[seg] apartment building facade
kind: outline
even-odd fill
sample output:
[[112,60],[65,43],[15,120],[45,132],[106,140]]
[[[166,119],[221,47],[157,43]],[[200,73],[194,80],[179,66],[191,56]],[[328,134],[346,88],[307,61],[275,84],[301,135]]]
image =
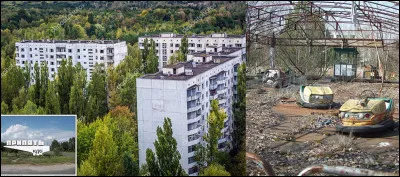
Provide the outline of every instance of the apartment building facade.
[[87,81],[91,80],[91,76],[96,63],[103,63],[105,67],[113,65],[116,66],[124,59],[127,54],[127,47],[125,41],[105,40],[98,41],[86,40],[25,40],[16,43],[16,64],[24,69],[26,62],[31,70],[31,84],[35,84],[34,75],[34,66],[36,62],[42,64],[47,63],[49,71],[49,79],[54,80],[58,72],[58,68],[60,67],[62,59],[66,59],[71,58],[73,66],[80,63],[87,72]]
[[[223,47],[246,47],[246,42],[245,35],[229,35],[225,33],[215,33],[217,34],[203,35],[193,35],[187,36],[188,42],[188,46],[189,54],[196,52],[205,51],[208,46]],[[147,37],[147,39],[154,39],[156,46],[156,53],[159,59],[159,70],[161,70],[163,66],[166,66],[171,56],[178,51],[181,44],[181,40],[185,36],[181,34],[167,33],[163,33],[161,34],[151,35],[139,37],[138,42],[139,40],[139,48],[144,50],[144,41]]]
[[165,117],[169,117],[172,123],[173,135],[177,142],[177,148],[181,155],[180,163],[188,175],[194,176],[198,175],[198,168],[194,158],[194,148],[197,144],[204,143],[202,137],[208,130],[207,118],[211,107],[211,101],[215,99],[219,100],[219,108],[226,112],[227,117],[224,121],[224,127],[221,131],[223,134],[218,141],[218,150],[229,150],[231,147],[233,127],[233,112],[232,105],[235,99],[237,92],[237,69],[240,63],[244,61],[245,48],[228,49],[219,47],[216,52],[202,52],[194,53],[189,56],[192,61],[177,63],[179,64],[164,66],[160,72],[143,76],[137,79],[137,99],[139,147],[139,160],[140,166],[146,162],[146,149],[149,148],[154,151],[154,143],[157,138],[156,131],[158,126],[162,127],[163,123]]

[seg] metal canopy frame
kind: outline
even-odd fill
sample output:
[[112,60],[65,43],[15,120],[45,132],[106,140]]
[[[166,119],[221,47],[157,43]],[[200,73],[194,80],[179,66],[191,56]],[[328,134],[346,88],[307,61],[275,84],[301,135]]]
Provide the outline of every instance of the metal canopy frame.
[[[379,48],[396,47],[399,37],[399,1],[310,1],[306,2],[300,1],[272,1],[260,3],[259,1],[247,1],[248,6],[247,11],[247,44],[251,45],[256,43],[260,44],[273,46],[277,45],[286,46],[316,46],[339,47],[375,47]],[[311,38],[304,32],[310,29],[304,29],[298,24],[322,22],[321,21],[325,22],[326,26],[331,27],[327,31],[335,32],[336,36],[327,36],[323,38]],[[297,38],[293,37],[285,38],[279,36],[285,32],[298,29],[299,28],[307,35],[303,38]],[[295,6],[301,4],[305,7],[299,12],[294,11]],[[298,21],[291,21],[291,24],[286,24],[287,20],[293,19],[293,17],[297,17]],[[322,19],[314,20],[308,17],[316,17],[315,13]],[[352,32],[359,35],[350,37],[346,35]],[[354,25],[352,29],[348,29],[350,24]]]

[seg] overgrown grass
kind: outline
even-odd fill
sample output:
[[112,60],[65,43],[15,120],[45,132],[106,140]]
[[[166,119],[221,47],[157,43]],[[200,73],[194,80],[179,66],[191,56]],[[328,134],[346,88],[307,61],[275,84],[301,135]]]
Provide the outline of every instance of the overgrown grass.
[[48,156],[32,156],[32,153],[28,156],[25,152],[23,156],[22,153],[14,153],[2,152],[1,155],[1,163],[2,165],[7,164],[29,164],[33,165],[40,164],[49,164],[68,163],[75,163],[75,156],[56,156],[52,155]]

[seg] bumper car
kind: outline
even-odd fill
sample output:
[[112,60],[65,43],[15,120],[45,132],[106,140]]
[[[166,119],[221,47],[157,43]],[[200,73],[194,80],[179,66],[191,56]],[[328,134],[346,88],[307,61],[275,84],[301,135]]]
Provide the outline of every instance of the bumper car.
[[383,98],[367,97],[362,99],[351,99],[347,101],[343,104],[339,110],[339,118],[341,121],[341,125],[336,125],[336,131],[351,133],[349,132],[360,133],[369,133],[385,131],[394,128],[395,123],[393,119],[394,109],[393,103],[393,99],[389,98]]
[[333,94],[332,90],[328,87],[318,86],[306,86],[302,85],[301,87],[300,85],[300,93],[296,100],[296,101],[300,106],[308,108],[317,109],[327,109],[332,107],[334,103],[333,102]]

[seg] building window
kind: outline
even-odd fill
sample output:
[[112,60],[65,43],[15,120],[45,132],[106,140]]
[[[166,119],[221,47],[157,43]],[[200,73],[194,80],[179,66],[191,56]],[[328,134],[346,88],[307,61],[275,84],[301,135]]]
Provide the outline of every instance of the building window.
[[77,52],[80,52],[80,49],[77,49]]
[[189,169],[189,175],[193,174],[198,172],[198,168],[199,167],[195,166]]
[[21,55],[21,58],[24,58],[24,55]]
[[100,53],[104,53],[104,50],[100,50]]
[[77,59],[80,59],[80,55],[78,55]]
[[173,50],[171,50],[170,53],[173,53]]
[[30,51],[32,51],[32,48],[30,48]]
[[30,58],[32,58],[32,54],[30,54]]
[[179,44],[175,44],[175,47],[179,47]]
[[170,47],[173,47],[173,43],[172,44],[171,42]]
[[51,68],[51,71],[54,71],[54,68]]
[[54,62],[50,62],[50,65],[54,65]]
[[200,48],[202,47],[202,44],[197,44],[197,47]]
[[167,61],[167,56],[163,56],[163,61]]
[[21,52],[24,52],[24,48],[21,48]]
[[71,53],[72,53],[72,49],[68,49],[68,52]]
[[188,159],[188,164],[190,164],[196,162],[194,156],[190,157]]
[[196,145],[199,145],[197,144],[190,146],[188,146],[188,153],[194,152],[195,150]]

